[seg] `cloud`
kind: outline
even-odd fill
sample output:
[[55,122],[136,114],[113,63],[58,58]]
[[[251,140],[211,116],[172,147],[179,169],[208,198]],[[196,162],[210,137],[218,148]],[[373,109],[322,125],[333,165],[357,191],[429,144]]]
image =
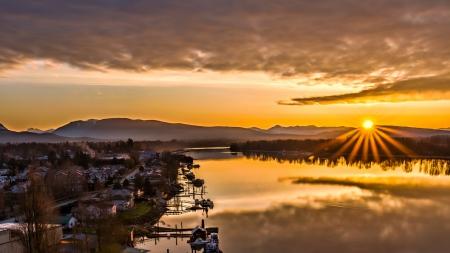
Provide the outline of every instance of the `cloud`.
[[387,194],[391,196],[400,197],[424,199],[431,197],[436,198],[448,198],[448,192],[450,189],[450,184],[442,183],[442,181],[431,178],[415,178],[393,177],[348,177],[344,178],[332,177],[321,177],[317,178],[307,177],[299,177],[295,178],[281,178],[278,180],[283,181],[288,180],[295,184],[327,185],[354,186],[364,190],[368,190],[376,194]]
[[370,103],[393,102],[422,101],[427,101],[446,100],[450,99],[450,78],[447,74],[442,76],[437,76],[416,78],[388,84],[381,84],[361,91],[356,93],[351,93],[335,95],[299,98],[295,98],[285,101],[278,101],[278,104],[285,105],[314,105],[319,104],[323,105],[332,104],[365,104]]
[[[334,84],[373,88],[358,93],[308,99],[296,98],[290,102],[280,102],[280,104],[302,104],[358,103],[372,100],[381,101],[405,101],[429,99],[428,93],[424,96],[398,89],[388,95],[381,95],[392,90],[397,83],[417,80],[424,76],[429,76],[422,85],[447,72],[450,66],[448,42],[450,38],[450,2],[434,0],[426,1],[383,0],[360,3],[353,0],[281,1],[258,0],[138,1],[63,1],[53,0],[20,2],[0,0],[0,72],[17,67],[31,60],[40,59],[56,63],[64,63],[80,69],[105,72],[116,70],[135,72],[149,72],[157,70],[236,72],[263,72],[275,78],[299,79],[301,85]],[[431,99],[447,99],[447,95],[435,95]],[[406,93],[405,97],[398,96]]]
[[[294,204],[290,203],[280,204],[264,210],[237,212],[224,212],[216,214],[211,214],[207,222],[217,224],[220,228],[220,246],[223,251],[242,252],[298,252],[300,248],[302,252],[365,252],[369,253],[382,252],[444,252],[450,245],[446,237],[450,230],[448,225],[449,213],[449,198],[435,198],[431,195],[425,199],[411,199],[379,194],[359,197],[351,195],[337,197],[315,198],[309,198],[305,199],[306,204]],[[245,241],[236,247],[238,241]],[[409,189],[414,192],[420,189]]]

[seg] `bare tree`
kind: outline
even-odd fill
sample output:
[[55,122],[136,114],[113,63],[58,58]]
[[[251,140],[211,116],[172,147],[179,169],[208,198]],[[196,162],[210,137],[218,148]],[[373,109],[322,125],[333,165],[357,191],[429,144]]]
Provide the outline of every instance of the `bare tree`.
[[106,252],[110,253],[121,252],[120,245],[127,237],[127,233],[122,225],[120,220],[116,215],[115,205],[108,203],[112,198],[110,191],[104,189],[95,200],[87,201],[84,203],[80,203],[75,212],[75,216],[82,220],[83,224],[91,229],[95,234],[96,242],[96,246],[100,252]]
[[55,225],[57,216],[56,213],[55,203],[51,194],[44,184],[43,180],[35,179],[31,175],[28,186],[24,192],[19,194],[18,199],[20,207],[20,214],[19,218],[21,221],[19,225],[20,231],[20,241],[26,253],[48,253],[59,252],[59,244],[61,239],[62,233],[61,229],[59,225]]

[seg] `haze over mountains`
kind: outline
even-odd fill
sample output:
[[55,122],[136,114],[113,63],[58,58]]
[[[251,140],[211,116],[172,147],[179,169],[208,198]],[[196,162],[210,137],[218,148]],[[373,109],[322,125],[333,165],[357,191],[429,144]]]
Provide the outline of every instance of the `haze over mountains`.
[[26,132],[35,133],[40,133],[38,134],[47,133],[52,133],[54,130],[55,129],[41,130],[37,128],[28,128]]
[[[86,137],[110,140],[121,140],[131,138],[134,140],[163,140],[165,141],[175,139],[181,140],[204,139],[272,139],[275,134],[261,132],[239,127],[225,127],[221,126],[213,127],[208,127],[191,125],[176,123],[170,123],[154,120],[133,120],[121,118],[114,118],[112,119],[77,121],[72,122],[53,131],[56,135],[76,138],[81,137]],[[285,134],[276,134],[276,138],[295,138],[295,135],[289,136]]]
[[[71,122],[52,131],[52,129],[45,131],[33,128],[28,129],[27,132],[16,132],[8,130],[7,128],[0,124],[0,142],[51,142],[74,141],[105,141],[124,140],[131,138],[134,140],[159,140],[166,141],[174,139],[181,140],[210,139],[255,140],[265,139],[269,140],[278,139],[322,139],[335,138],[356,128],[340,126],[336,127],[330,126],[326,127],[308,126],[293,126],[285,127],[277,125],[268,129],[216,126],[210,127],[190,125],[178,123],[170,123],[154,120],[134,120],[123,118],[111,118],[111,119],[76,121]],[[389,126],[392,131],[386,133],[395,137],[424,137],[436,135],[450,135],[450,131],[405,127]]]

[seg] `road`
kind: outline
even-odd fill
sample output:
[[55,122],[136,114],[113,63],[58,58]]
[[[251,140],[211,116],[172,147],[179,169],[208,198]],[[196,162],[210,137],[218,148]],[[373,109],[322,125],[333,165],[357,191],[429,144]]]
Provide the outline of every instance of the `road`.
[[126,179],[128,179],[130,182],[130,178],[133,177],[134,177],[134,176],[139,170],[140,166],[143,166],[144,168],[144,164],[141,164],[137,166],[132,170],[134,171],[132,171],[119,181],[121,185],[122,183],[123,185],[123,181]]

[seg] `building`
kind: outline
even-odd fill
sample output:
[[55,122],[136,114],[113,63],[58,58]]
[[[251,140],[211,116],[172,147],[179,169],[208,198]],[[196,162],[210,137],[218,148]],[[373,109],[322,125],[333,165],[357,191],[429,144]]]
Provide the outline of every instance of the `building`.
[[0,253],[19,253],[23,252],[22,245],[20,244],[18,236],[14,236],[14,235],[10,229],[8,229],[2,228],[4,229],[0,229]]
[[140,152],[140,158],[138,159],[142,160],[145,160],[156,157],[157,153],[156,151],[150,148],[151,149],[145,150]]
[[112,197],[110,201],[108,201],[108,202],[116,205],[118,210],[127,210],[133,208],[135,204],[134,201],[134,192],[131,191],[126,189],[123,189],[119,190],[112,190],[111,193]]
[[[24,228],[18,223],[4,223],[0,225],[0,253],[20,253],[25,252],[22,245],[20,241],[20,236]],[[47,237],[50,245],[58,247],[60,246],[60,242],[62,238],[62,228],[60,225],[56,225],[52,224],[53,225],[48,225],[51,229],[46,232],[46,236],[51,236],[51,238]]]

